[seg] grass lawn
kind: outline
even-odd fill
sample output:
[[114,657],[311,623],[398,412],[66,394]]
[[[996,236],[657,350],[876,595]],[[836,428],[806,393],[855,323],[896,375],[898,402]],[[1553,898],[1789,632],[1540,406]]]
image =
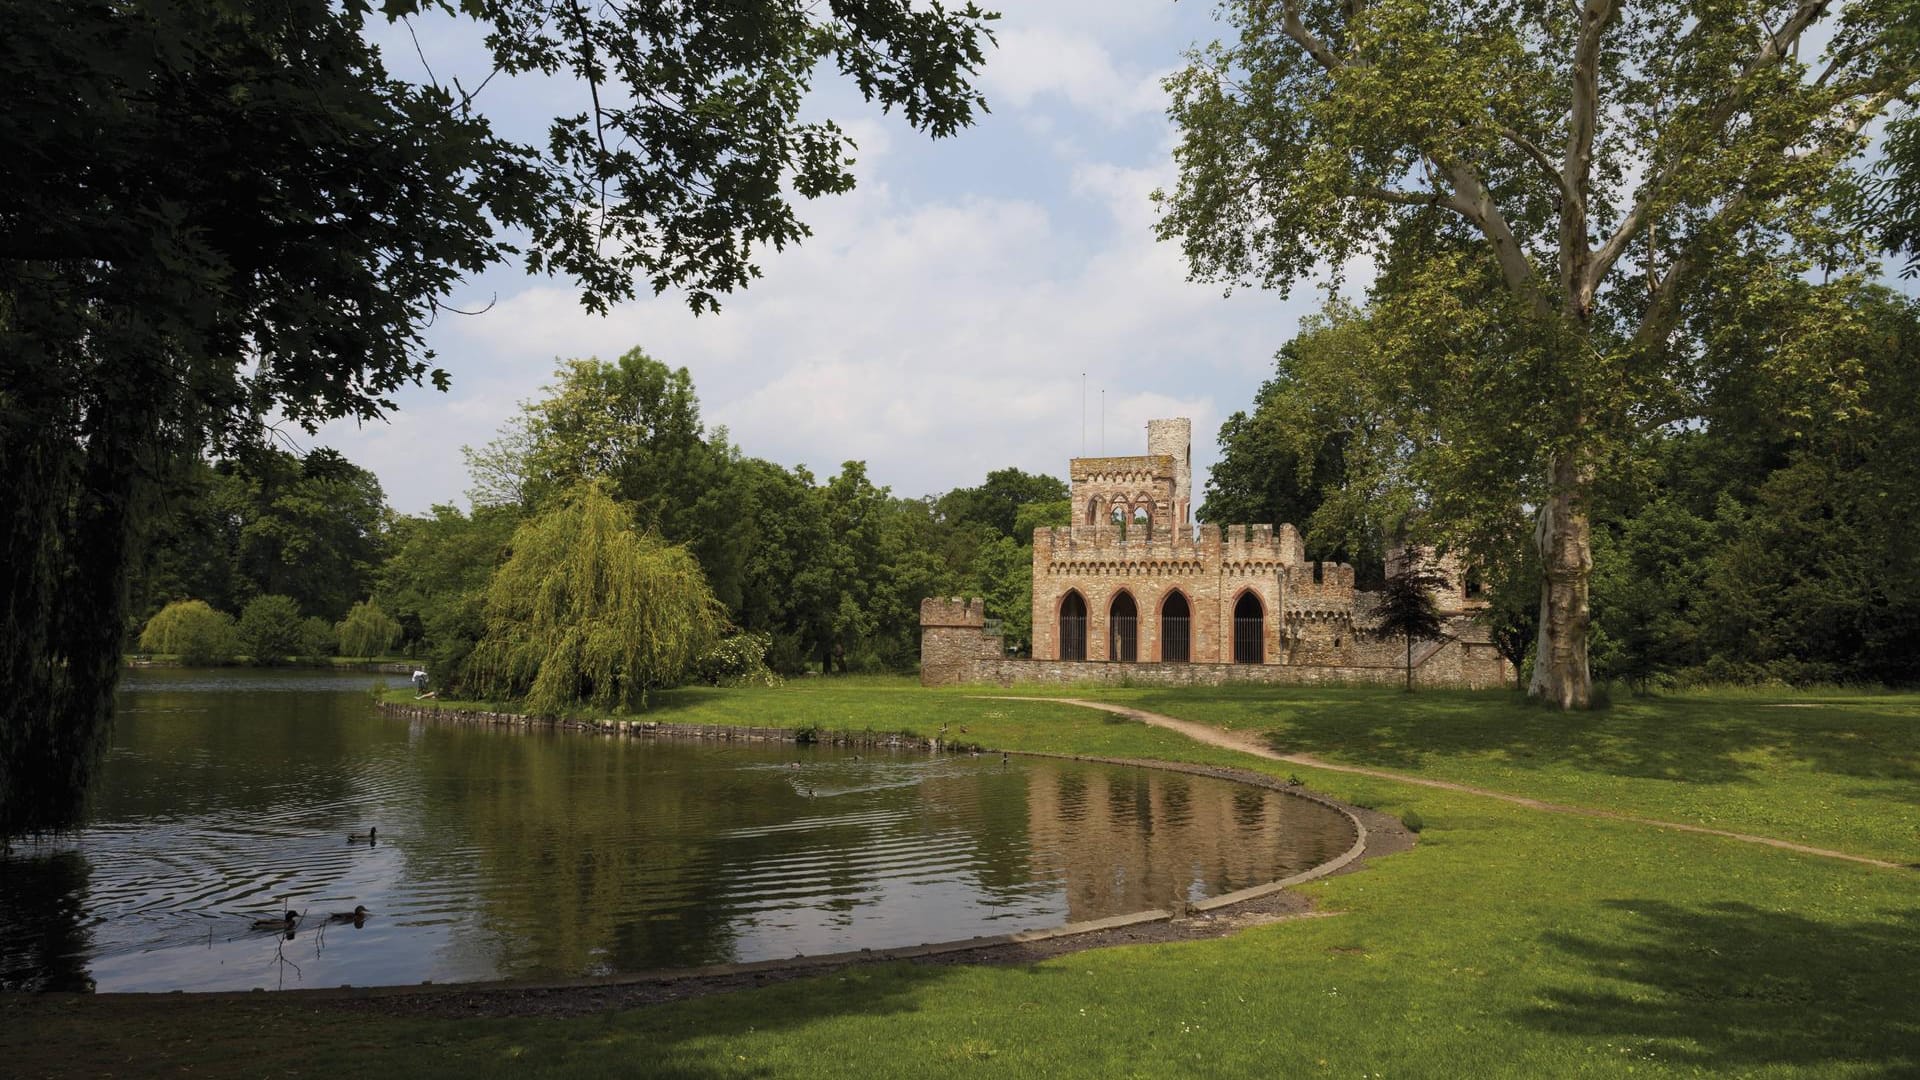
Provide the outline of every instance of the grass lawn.
[[[1920,876],[1618,821],[1547,815],[1485,798],[1275,763],[1197,745],[1171,733],[1062,704],[993,701],[896,682],[829,680],[774,690],[689,690],[663,695],[649,715],[690,723],[741,723],[938,731],[991,746],[1224,763],[1300,777],[1317,790],[1389,810],[1416,808],[1427,825],[1417,849],[1304,889],[1337,918],[1278,924],[1222,940],[1099,950],[1017,968],[870,967],[739,994],[569,1020],[428,1020],[352,1014],[287,999],[0,997],[0,1057],[10,1074],[461,1075],[873,1076],[1884,1076],[1920,1074],[1920,1009],[1912,1006],[1920,958]],[[1116,689],[1078,692],[1195,720],[1269,733],[1285,749],[1579,804],[1700,822],[1920,862],[1919,699],[1891,696],[1832,697],[1813,709],[1772,709],[1765,697],[1730,695],[1633,701],[1581,718],[1536,711],[1504,696],[1267,689],[1178,692]]]

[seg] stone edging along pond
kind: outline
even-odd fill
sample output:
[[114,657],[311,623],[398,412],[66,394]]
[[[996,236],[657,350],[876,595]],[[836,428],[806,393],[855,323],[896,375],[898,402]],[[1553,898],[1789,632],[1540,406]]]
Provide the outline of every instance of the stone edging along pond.
[[[1128,933],[1116,940],[1115,931],[1163,928],[1191,920],[1230,919],[1236,908],[1250,908],[1294,885],[1358,868],[1366,859],[1412,848],[1414,836],[1389,815],[1349,805],[1263,774],[1228,767],[1048,752],[1006,751],[1023,756],[1165,770],[1244,783],[1316,802],[1344,815],[1353,827],[1355,838],[1349,848],[1331,860],[1288,877],[1182,906],[1179,910],[1155,909],[1042,929],[888,949],[870,949],[741,963],[541,981],[518,980],[278,991],[306,998],[372,998],[462,996],[470,1000],[510,995],[522,1002],[530,996],[580,994],[643,986],[666,989],[641,995],[630,1004],[722,991],[864,963],[950,959],[1030,958],[1034,952],[1055,953],[1129,940],[1177,940],[1200,935]],[[509,713],[452,709],[380,702],[376,711],[391,718],[462,724],[658,737],[937,749],[932,740],[891,733],[629,721],[556,720]],[[221,992],[193,997],[243,996],[240,992]],[[1303,903],[1289,914],[1296,917],[1309,914]],[[469,1000],[466,1007],[494,1012]],[[557,1011],[541,1005],[532,1011]]]

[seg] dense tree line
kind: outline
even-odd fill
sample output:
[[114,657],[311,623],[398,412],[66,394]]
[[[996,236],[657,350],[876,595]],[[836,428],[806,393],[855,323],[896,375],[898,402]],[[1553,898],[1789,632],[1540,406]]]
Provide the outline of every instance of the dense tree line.
[[[1196,278],[1280,290],[1366,255],[1385,272],[1374,289],[1375,369],[1346,368],[1373,397],[1375,428],[1350,430],[1346,456],[1402,461],[1426,483],[1411,487],[1458,504],[1457,521],[1510,502],[1516,484],[1531,512],[1541,609],[1530,692],[1565,709],[1589,702],[1598,518],[1609,484],[1655,432],[1703,413],[1729,373],[1712,364],[1728,331],[1759,318],[1800,347],[1770,350],[1781,377],[1815,376],[1833,313],[1799,284],[1871,275],[1871,233],[1911,252],[1912,184],[1896,164],[1893,189],[1866,201],[1869,132],[1892,111],[1895,163],[1913,159],[1902,103],[1920,83],[1920,44],[1910,3],[1792,0],[1438,4],[1328,0],[1221,0],[1225,40],[1195,50],[1169,80],[1178,179],[1161,199],[1160,237],[1179,242]],[[1881,229],[1863,228],[1857,209],[1865,201],[1881,214]]]
[[[470,451],[472,510],[443,505],[416,517],[387,511],[375,478],[326,450],[300,458],[278,451],[186,469],[137,587],[142,599],[131,633],[171,602],[200,601],[240,621],[261,596],[293,604],[292,623],[317,618],[336,622],[340,642],[367,640],[373,620],[391,620],[393,647],[428,662],[442,681],[475,693],[522,695],[534,687],[538,666],[507,624],[531,621],[539,575],[516,567],[585,527],[552,519],[590,488],[611,501],[588,518],[608,537],[633,530],[634,560],[665,558],[655,548],[684,550],[721,618],[712,631],[691,635],[699,646],[716,634],[754,635],[766,664],[776,672],[912,671],[918,661],[918,604],[931,595],[984,595],[1015,649],[1030,644],[1031,535],[1036,526],[1067,523],[1067,488],[1060,480],[1011,468],[993,471],[981,484],[922,499],[900,498],[869,480],[864,462],[850,461],[829,478],[744,455],[722,430],[705,427],[690,375],[633,350],[614,361],[576,360],[560,364],[553,384],[483,447]],[[690,672],[699,647],[647,667],[646,685],[661,685]],[[563,698],[543,683],[541,703],[552,706]],[[492,631],[491,657],[472,662]],[[218,637],[203,616],[199,641]],[[503,593],[503,572],[521,583]]]
[[[1909,526],[1920,504],[1920,304],[1882,289],[1847,281],[1822,285],[1794,282],[1774,310],[1718,319],[1700,362],[1716,371],[1713,391],[1618,451],[1593,503],[1593,669],[1596,677],[1642,686],[1692,682],[1920,682],[1920,543]],[[1303,516],[1313,551],[1377,548],[1380,537],[1411,531],[1467,550],[1487,571],[1495,639],[1516,662],[1529,662],[1539,602],[1539,564],[1527,533],[1531,513],[1518,480],[1506,481],[1506,501],[1444,488],[1444,471],[1418,459],[1448,450],[1444,444],[1409,438],[1396,409],[1373,393],[1367,372],[1396,347],[1400,313],[1386,302],[1365,310],[1335,304],[1284,349],[1250,413],[1234,415],[1221,429],[1222,468],[1215,469],[1205,503],[1264,520]],[[1808,309],[1822,312],[1823,331],[1816,339],[1782,331]]]

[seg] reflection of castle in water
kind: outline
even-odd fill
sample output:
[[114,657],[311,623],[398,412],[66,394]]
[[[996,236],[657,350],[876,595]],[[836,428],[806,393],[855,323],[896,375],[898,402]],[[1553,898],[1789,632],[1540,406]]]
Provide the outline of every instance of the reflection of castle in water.
[[1156,769],[1080,768],[1063,765],[1050,776],[1040,773],[1029,788],[1028,815],[1035,874],[1064,881],[1070,922],[1163,907],[1177,900],[1199,900],[1283,877],[1335,858],[1353,842],[1349,824],[1330,809],[1280,792],[1240,785],[1229,796],[1194,797],[1194,777]]

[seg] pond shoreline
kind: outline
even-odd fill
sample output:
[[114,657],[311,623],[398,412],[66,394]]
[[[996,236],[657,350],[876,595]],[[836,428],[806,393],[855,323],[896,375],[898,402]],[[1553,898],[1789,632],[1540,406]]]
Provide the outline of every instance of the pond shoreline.
[[389,718],[457,724],[575,732],[613,736],[660,736],[728,741],[769,742],[860,747],[885,747],[931,750],[986,750],[976,744],[932,739],[896,731],[706,724],[685,724],[657,721],[571,718],[380,701],[375,704],[376,712]]

